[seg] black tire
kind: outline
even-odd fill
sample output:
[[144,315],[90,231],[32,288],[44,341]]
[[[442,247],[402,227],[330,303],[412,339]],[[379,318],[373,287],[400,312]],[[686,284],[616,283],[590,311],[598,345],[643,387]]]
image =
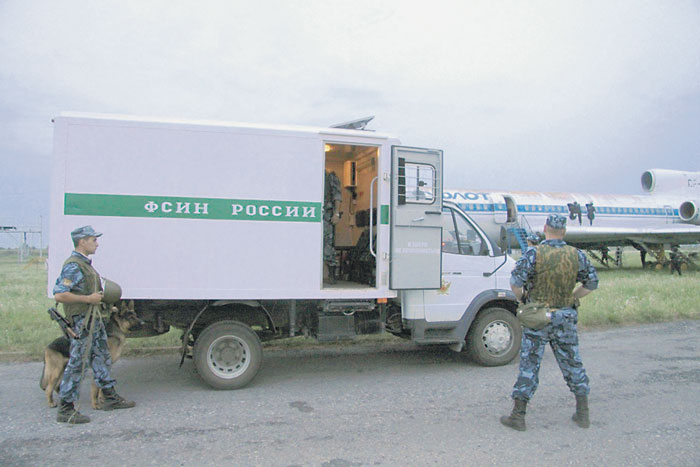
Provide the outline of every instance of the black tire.
[[498,307],[491,307],[481,311],[473,322],[467,335],[467,348],[472,359],[483,366],[500,366],[510,363],[519,353],[522,335],[522,326],[516,317],[506,309]]
[[193,354],[195,366],[199,375],[207,384],[217,389],[238,389],[247,385],[256,376],[262,365],[262,344],[256,333],[248,326],[239,322],[227,320],[213,323],[204,329],[195,342]]

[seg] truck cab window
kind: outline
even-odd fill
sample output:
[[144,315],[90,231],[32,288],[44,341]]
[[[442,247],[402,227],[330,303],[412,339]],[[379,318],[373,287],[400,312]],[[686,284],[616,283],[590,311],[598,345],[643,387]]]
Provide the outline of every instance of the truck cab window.
[[476,256],[483,255],[488,255],[488,248],[480,235],[462,216],[458,214],[451,208],[445,207],[442,214],[442,252],[447,253]]

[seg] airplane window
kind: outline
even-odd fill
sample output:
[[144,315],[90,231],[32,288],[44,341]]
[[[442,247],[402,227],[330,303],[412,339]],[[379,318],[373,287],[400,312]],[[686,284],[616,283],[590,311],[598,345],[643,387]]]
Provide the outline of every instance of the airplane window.
[[446,253],[458,254],[475,256],[482,255],[488,255],[488,248],[479,234],[462,216],[456,215],[452,209],[444,207],[442,217],[442,229],[443,233],[442,240],[442,251]]

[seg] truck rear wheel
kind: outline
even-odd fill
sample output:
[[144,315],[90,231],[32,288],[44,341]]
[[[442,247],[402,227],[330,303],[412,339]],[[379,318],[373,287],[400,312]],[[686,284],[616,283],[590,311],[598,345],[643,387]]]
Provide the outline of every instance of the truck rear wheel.
[[512,361],[519,352],[522,335],[522,328],[516,317],[506,309],[498,307],[492,307],[481,311],[473,323],[467,335],[467,344],[470,355],[476,362],[484,366],[497,366],[504,365]]
[[205,328],[195,341],[194,350],[194,362],[198,373],[205,382],[216,389],[237,389],[245,386],[256,376],[261,367],[262,361],[262,344],[256,333],[247,325],[234,321],[227,320],[214,323]]

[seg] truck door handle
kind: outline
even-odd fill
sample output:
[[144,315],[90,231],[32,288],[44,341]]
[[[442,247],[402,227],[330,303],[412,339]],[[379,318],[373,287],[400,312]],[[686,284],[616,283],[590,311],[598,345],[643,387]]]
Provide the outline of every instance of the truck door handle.
[[441,212],[439,211],[425,211],[425,214],[430,215],[441,215]]
[[[373,189],[379,177],[374,177],[370,184],[370,203],[369,214],[370,218],[369,223],[369,249],[372,256],[376,258],[376,252],[374,251],[373,238],[373,230],[374,218],[373,220],[374,206],[373,196],[374,192]],[[379,193],[377,193],[377,204],[379,204]],[[380,208],[377,206],[377,210]]]
[[425,220],[425,217],[419,217],[411,220],[413,221],[411,222],[417,222]]

